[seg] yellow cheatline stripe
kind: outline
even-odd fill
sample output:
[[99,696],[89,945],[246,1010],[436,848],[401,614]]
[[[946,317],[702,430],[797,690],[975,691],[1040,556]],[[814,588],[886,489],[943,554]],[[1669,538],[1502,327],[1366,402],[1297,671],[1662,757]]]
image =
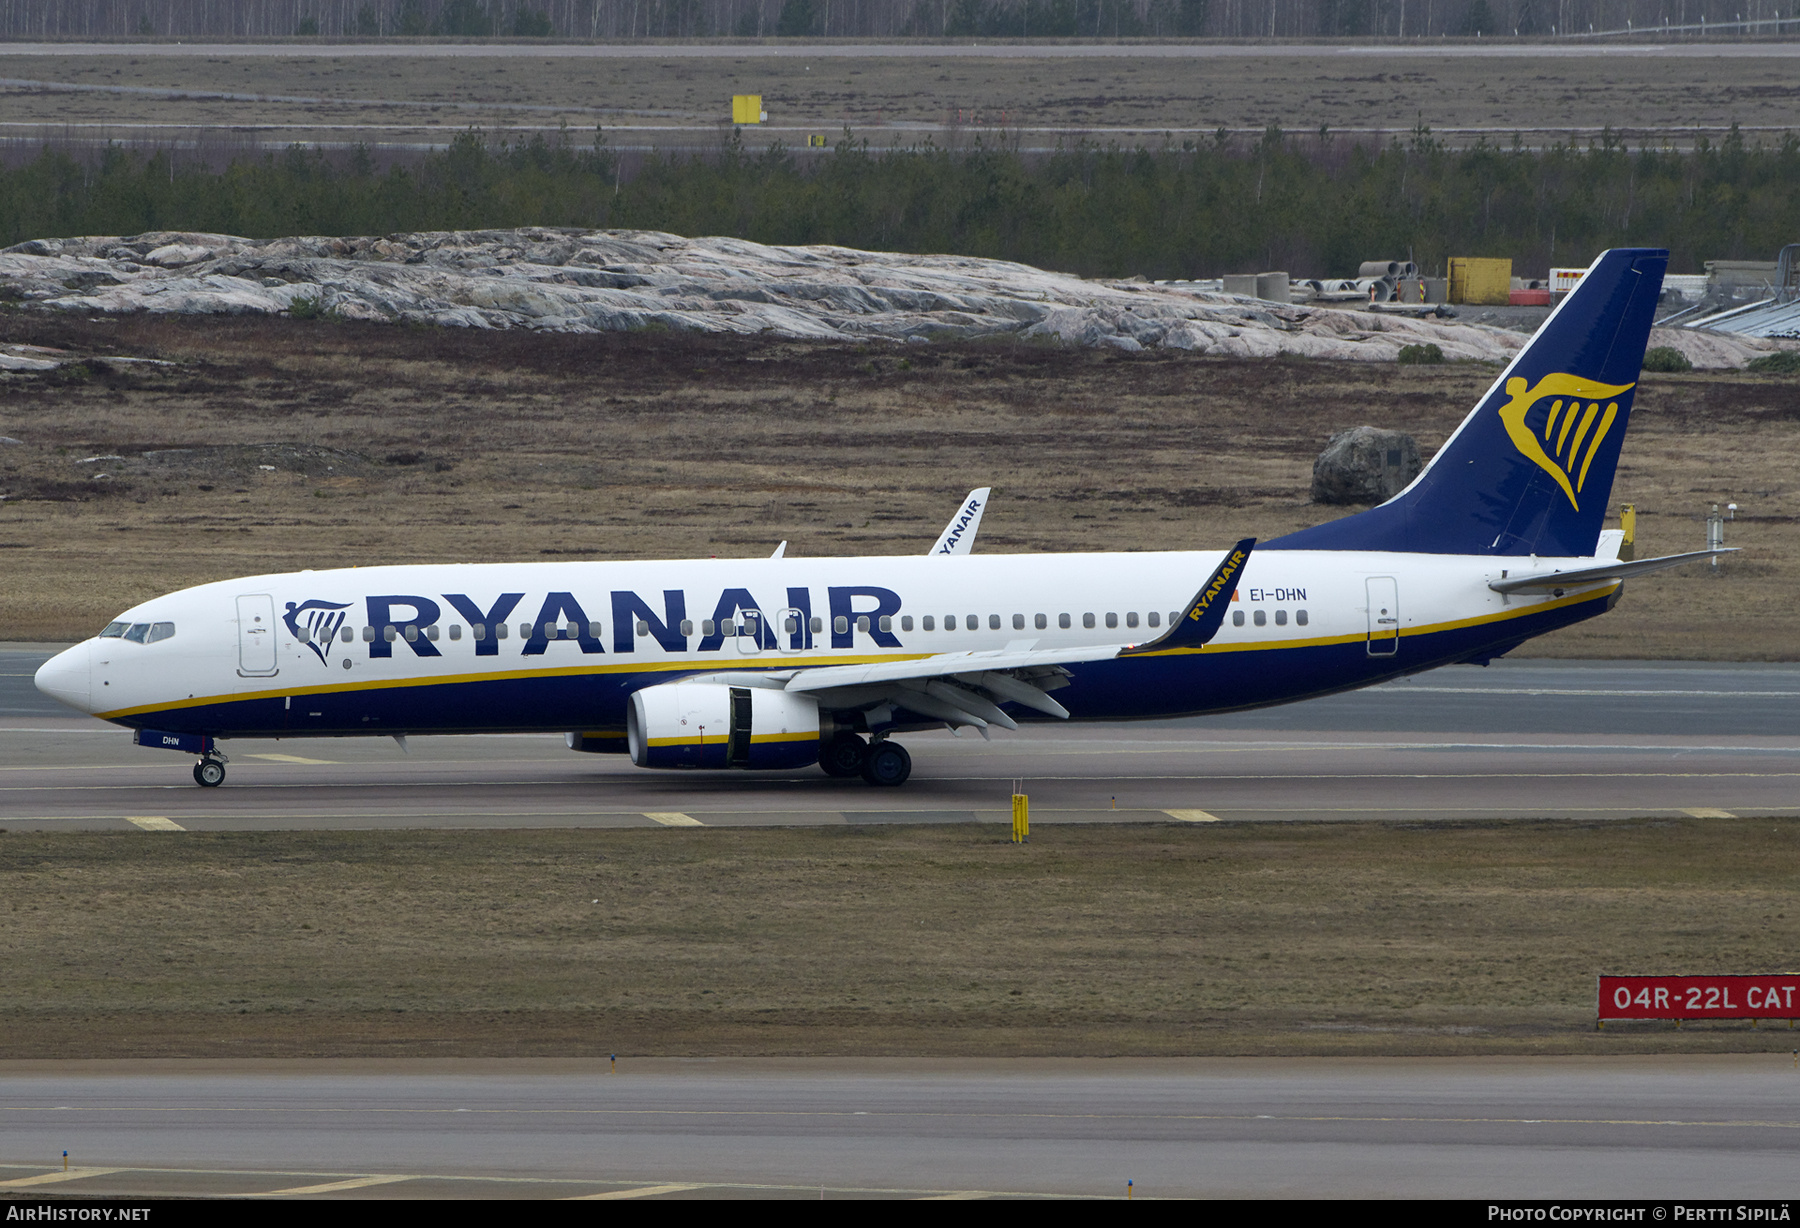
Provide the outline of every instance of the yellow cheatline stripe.
[[102,720],[195,707],[222,702],[246,702],[264,699],[318,695],[339,695],[357,691],[395,689],[481,682],[511,681],[549,677],[576,677],[630,672],[688,674],[738,671],[755,672],[919,660],[941,653],[911,653],[895,655],[859,655],[840,657],[771,657],[755,661],[692,660],[683,662],[657,661],[440,675],[344,682],[336,684],[195,697],[170,703],[143,705],[94,714]]
[[251,1193],[241,1196],[252,1197],[277,1197],[321,1194],[421,1179],[411,1175],[378,1175],[313,1185]]
[[1175,819],[1186,822],[1216,822],[1220,821],[1216,816],[1206,811],[1197,809],[1164,809],[1163,813]]
[[58,1171],[22,1178],[0,1181],[0,1188],[6,1189],[30,1187],[106,1175],[126,1170],[114,1168],[72,1168],[66,1171]]
[[182,831],[187,830],[164,816],[122,816],[129,822],[141,829],[149,831]]
[[643,1198],[686,1191],[701,1188],[700,1184],[686,1183],[670,1183],[583,1195],[573,1196],[566,1200],[580,1201],[619,1200]]
[[[394,679],[287,690],[207,696],[164,704],[153,704],[93,714],[103,721],[221,703],[238,703],[289,695],[338,694],[361,690],[414,688],[475,682],[509,681],[545,677],[569,677],[615,672],[670,673],[720,672],[710,663],[599,666]],[[1526,617],[1577,603],[1602,599],[1624,582],[1615,580],[1595,589],[1514,610],[1400,629],[1402,639]],[[1173,648],[1134,654],[1131,661],[1181,654],[1282,650],[1363,642],[1369,638],[1366,632],[1328,637],[1260,640],[1239,644],[1211,643],[1198,648]],[[907,654],[837,658],[771,660],[764,668],[774,670],[923,660],[938,653]],[[744,669],[758,668],[746,663]]]
[[786,732],[774,734],[753,734],[751,740],[753,744],[784,742],[814,741],[819,740],[819,733],[815,731]]
[[684,813],[678,812],[642,812],[644,816],[661,825],[674,827],[705,826],[701,822]]

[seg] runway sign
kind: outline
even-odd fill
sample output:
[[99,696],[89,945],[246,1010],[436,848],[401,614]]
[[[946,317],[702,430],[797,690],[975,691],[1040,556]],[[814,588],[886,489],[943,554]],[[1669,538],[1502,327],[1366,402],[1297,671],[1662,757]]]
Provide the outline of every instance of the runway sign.
[[1800,1016],[1800,974],[1771,975],[1655,976],[1598,976],[1598,1020],[1657,1019],[1792,1019]]

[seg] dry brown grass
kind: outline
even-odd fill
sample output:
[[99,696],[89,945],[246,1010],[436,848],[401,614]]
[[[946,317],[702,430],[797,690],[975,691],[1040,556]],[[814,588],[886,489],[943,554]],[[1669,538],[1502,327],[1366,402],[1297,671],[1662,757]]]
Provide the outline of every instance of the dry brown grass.
[[[1545,58],[1526,46],[1515,56],[1465,58],[1410,56],[1391,62],[1357,55],[1329,63],[1283,55],[1193,61],[1149,59],[766,58],[747,47],[743,56],[700,60],[673,55],[651,59],[291,58],[0,56],[0,77],[90,84],[344,99],[546,106],[569,109],[534,113],[475,107],[441,109],[150,98],[128,95],[5,91],[9,120],[44,123],[46,134],[71,124],[161,123],[212,126],[219,142],[247,124],[290,124],[281,139],[352,139],[323,125],[406,125],[453,133],[465,128],[566,122],[573,128],[725,122],[734,93],[761,93],[774,123],[866,131],[897,122],[942,126],[960,110],[967,124],[1138,130],[1282,127],[1297,132],[1365,127],[1495,128],[1502,143],[1512,131],[1544,126],[1650,130],[1736,123],[1791,127],[1800,93],[1788,60],[1733,57],[1728,71],[1705,58]],[[621,131],[614,143],[640,141],[646,132]]]
[[1733,1023],[1676,1031],[1662,1024],[1593,1033],[1594,976],[1601,971],[1789,971],[1800,919],[1793,911],[1796,821],[1748,819],[1515,824],[1308,824],[1043,828],[1021,849],[993,826],[651,831],[9,834],[0,838],[1,910],[0,1057],[708,1054],[1075,1054],[1708,1052],[1790,1048],[1792,1032]]
[[[1483,366],[1422,367],[1106,354],[1018,344],[897,346],[802,345],[650,334],[573,337],[255,319],[131,318],[114,321],[0,314],[0,338],[176,361],[174,368],[93,365],[90,377],[0,376],[0,433],[26,441],[0,450],[0,638],[68,641],[91,633],[123,608],[166,591],[237,575],[382,562],[761,555],[786,538],[794,555],[922,552],[969,487],[997,486],[979,549],[994,552],[1214,547],[1247,534],[1267,538],[1337,514],[1306,502],[1312,460],[1331,432],[1363,422],[1413,431],[1428,452],[1442,441],[1495,374]],[[1735,498],[1745,509],[1730,538],[1745,549],[1716,580],[1695,570],[1637,582],[1610,616],[1531,643],[1521,653],[1624,658],[1794,659],[1800,633],[1793,597],[1800,549],[1800,402],[1793,380],[1745,375],[1645,376],[1613,501],[1638,504],[1642,554],[1700,548],[1707,503]],[[202,450],[153,471],[137,454],[175,446]],[[117,453],[127,461],[77,464],[84,457]]]

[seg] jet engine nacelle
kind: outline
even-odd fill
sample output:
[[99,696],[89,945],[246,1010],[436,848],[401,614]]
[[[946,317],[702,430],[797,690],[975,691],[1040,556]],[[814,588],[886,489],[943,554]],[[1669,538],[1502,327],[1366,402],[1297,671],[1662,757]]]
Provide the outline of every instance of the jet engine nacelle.
[[627,716],[627,739],[632,762],[641,767],[682,768],[794,769],[819,761],[820,716],[816,699],[775,689],[702,682],[670,682],[635,691]]

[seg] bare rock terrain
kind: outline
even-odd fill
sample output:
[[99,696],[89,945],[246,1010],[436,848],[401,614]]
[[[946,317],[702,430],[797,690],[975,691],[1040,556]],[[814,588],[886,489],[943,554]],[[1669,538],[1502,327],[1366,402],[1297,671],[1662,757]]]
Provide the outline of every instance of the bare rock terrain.
[[911,342],[1010,335],[1128,351],[1161,348],[1228,357],[1303,357],[1391,362],[1404,345],[1435,342],[1449,358],[1504,362],[1523,342],[1518,334],[1495,328],[1272,303],[1135,281],[1092,281],[1001,260],[872,252],[828,246],[775,247],[729,238],[688,239],[666,233],[526,228],[515,230],[405,234],[375,238],[305,237],[258,241],[224,235],[162,232],[135,236],[32,240],[0,252],[0,296],[36,308],[105,313],[324,315],[353,320],[584,333],[661,329],[793,339]]

